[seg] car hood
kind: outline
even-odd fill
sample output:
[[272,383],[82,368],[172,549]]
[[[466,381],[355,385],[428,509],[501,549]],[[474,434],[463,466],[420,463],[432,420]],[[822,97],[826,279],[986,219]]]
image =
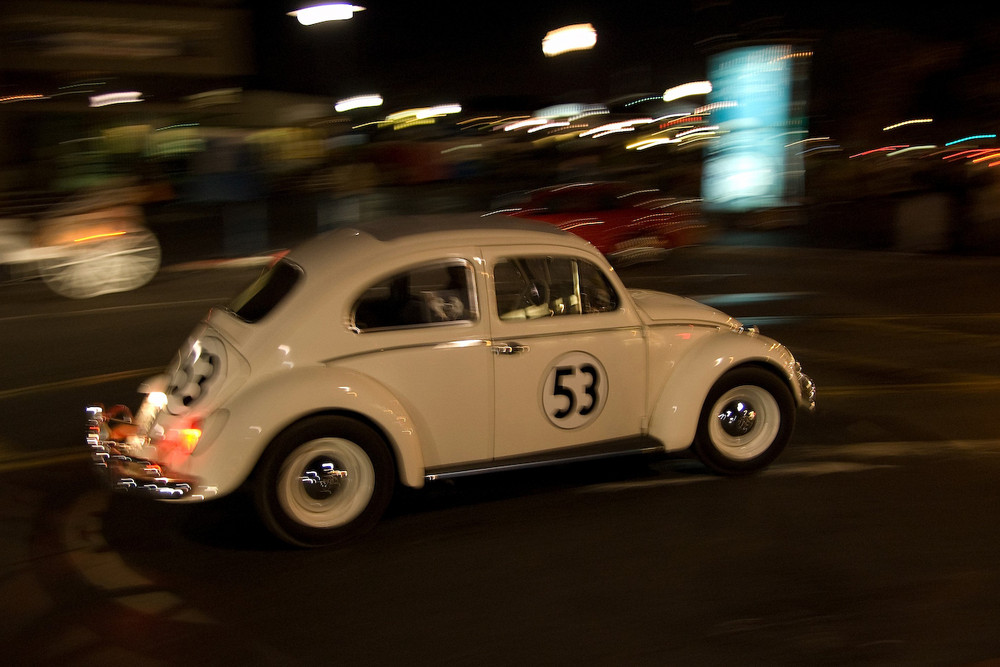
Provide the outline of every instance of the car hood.
[[638,310],[654,323],[675,323],[708,324],[716,326],[724,326],[732,328],[738,328],[742,325],[738,320],[710,307],[687,298],[671,294],[649,290],[639,289],[629,290]]

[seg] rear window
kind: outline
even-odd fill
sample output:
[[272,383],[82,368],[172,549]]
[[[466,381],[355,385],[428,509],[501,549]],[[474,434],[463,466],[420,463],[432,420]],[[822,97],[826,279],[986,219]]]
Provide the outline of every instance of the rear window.
[[301,277],[303,271],[296,265],[283,259],[270,267],[266,270],[228,305],[227,309],[244,321],[251,323],[258,322],[271,312],[289,293]]

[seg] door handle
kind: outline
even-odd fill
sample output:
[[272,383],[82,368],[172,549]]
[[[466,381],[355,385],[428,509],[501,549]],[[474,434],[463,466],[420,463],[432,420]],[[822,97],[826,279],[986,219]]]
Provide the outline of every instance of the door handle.
[[529,350],[529,346],[520,344],[516,342],[510,341],[511,342],[498,343],[494,345],[493,349],[495,354],[500,355],[512,355],[521,353]]

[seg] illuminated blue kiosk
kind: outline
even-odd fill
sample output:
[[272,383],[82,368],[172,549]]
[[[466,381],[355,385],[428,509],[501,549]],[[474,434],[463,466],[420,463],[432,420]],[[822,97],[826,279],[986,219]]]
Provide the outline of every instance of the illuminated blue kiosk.
[[718,126],[719,136],[708,145],[704,159],[702,181],[702,199],[706,211],[723,215],[787,211],[801,201],[804,184],[804,172],[801,154],[806,133],[804,108],[806,98],[805,83],[809,53],[798,50],[792,44],[769,44],[734,47],[708,56],[708,72],[712,87],[708,100],[713,124]]

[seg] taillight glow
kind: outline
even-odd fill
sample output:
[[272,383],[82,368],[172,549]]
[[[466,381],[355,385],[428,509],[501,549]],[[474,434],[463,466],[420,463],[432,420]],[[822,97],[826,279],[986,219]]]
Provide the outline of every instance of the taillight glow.
[[179,443],[182,449],[188,453],[192,453],[201,437],[202,433],[201,428],[187,428],[179,430]]

